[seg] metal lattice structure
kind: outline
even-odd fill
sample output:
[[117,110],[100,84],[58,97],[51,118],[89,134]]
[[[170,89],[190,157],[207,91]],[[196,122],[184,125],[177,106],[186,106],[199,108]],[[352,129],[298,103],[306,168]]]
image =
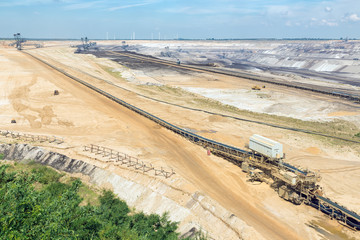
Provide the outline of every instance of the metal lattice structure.
[[84,151],[92,153],[96,155],[100,155],[102,158],[106,158],[105,162],[111,162],[117,165],[122,165],[140,171],[144,173],[151,171],[153,171],[155,176],[163,176],[166,178],[168,178],[175,174],[175,171],[172,169],[166,170],[162,167],[156,168],[150,163],[146,163],[135,157],[129,155],[106,147],[100,146],[93,144],[89,144],[91,145],[84,146]]
[[90,48],[94,50],[95,50],[99,49],[96,47],[97,43],[95,42],[90,42],[90,40],[86,37],[82,38],[81,39],[81,43],[82,43],[81,45],[77,45],[77,51],[76,49],[75,53],[79,53],[89,51]]
[[60,137],[56,136],[38,135],[31,134],[27,133],[23,133],[5,130],[0,130],[0,135],[1,135],[7,138],[11,138],[19,140],[34,142],[37,142],[41,143],[46,142],[51,143],[60,144],[64,143],[64,139]]
[[23,38],[22,38],[20,33],[15,33],[14,36],[14,38],[16,42],[14,44],[18,50],[22,50],[22,42],[23,44],[26,40]]

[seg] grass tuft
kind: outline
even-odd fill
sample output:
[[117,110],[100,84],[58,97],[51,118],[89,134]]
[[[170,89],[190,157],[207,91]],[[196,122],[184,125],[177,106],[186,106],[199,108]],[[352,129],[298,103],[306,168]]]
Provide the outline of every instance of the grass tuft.
[[101,65],[99,65],[101,68],[112,76],[118,79],[124,80],[124,78],[123,78],[121,73],[117,71],[114,71],[114,68],[109,67]]
[[48,184],[56,182],[60,181],[59,180],[64,174],[59,173],[56,171],[46,166],[45,166],[38,164],[30,164],[34,166],[34,167],[31,172],[39,176],[38,182],[42,183],[43,184]]

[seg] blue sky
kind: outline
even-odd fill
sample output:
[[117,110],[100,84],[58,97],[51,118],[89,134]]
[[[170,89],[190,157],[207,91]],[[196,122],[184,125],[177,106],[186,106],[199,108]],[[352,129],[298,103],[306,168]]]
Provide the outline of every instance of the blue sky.
[[91,39],[98,38],[130,39],[135,31],[135,39],[152,39],[165,38],[170,39],[178,37],[185,38],[297,38],[305,37],[312,38],[360,38],[360,0],[275,0],[157,0],[43,0],[0,0],[0,37],[12,37],[13,33],[20,32],[24,36],[30,38],[79,38],[86,35]]

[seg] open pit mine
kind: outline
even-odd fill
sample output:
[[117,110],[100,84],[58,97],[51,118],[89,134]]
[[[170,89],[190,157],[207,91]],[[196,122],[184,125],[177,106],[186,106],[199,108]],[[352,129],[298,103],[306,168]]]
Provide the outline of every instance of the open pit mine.
[[53,41],[25,44],[21,39],[14,43],[4,42],[0,48],[1,74],[0,122],[0,151],[8,160],[24,160],[30,157],[39,162],[70,173],[83,175],[88,181],[101,187],[109,188],[132,206],[149,213],[161,213],[168,211],[171,220],[180,222],[179,229],[184,237],[195,231],[205,231],[210,239],[335,239],[339,238],[360,239],[360,124],[360,83],[357,77],[360,70],[360,42],[354,41],[102,41],[93,42],[84,37],[81,42]]

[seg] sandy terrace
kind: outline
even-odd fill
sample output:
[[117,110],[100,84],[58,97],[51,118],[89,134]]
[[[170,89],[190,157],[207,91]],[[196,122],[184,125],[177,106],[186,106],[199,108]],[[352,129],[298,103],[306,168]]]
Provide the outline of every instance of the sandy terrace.
[[[154,123],[116,104],[76,83],[24,54],[15,50],[2,48],[0,52],[0,80],[0,125],[2,129],[43,134],[54,134],[65,138],[68,149],[59,150],[69,155],[89,161],[81,152],[81,146],[92,143],[113,148],[161,166],[173,168],[182,183],[176,186],[190,193],[198,191],[212,199],[244,221],[246,225],[251,227],[265,239],[321,239],[321,234],[307,225],[313,220],[317,220],[344,232],[350,236],[359,237],[358,233],[354,233],[329,220],[322,214],[306,206],[295,206],[280,199],[270,187],[264,184],[254,186],[246,181],[245,174],[238,168],[220,158],[213,156],[207,156],[205,150],[160,127]],[[204,136],[243,148],[252,134],[258,133],[282,142],[289,161],[321,172],[323,177],[322,184],[328,196],[352,209],[360,213],[360,184],[354,184],[360,182],[360,156],[347,147],[338,149],[328,145],[308,135],[291,132],[187,110],[158,103],[139,97],[135,94],[115,87],[90,75],[98,77],[130,89],[136,88],[133,84],[122,81],[105,71],[103,67],[122,69],[120,65],[105,59],[96,59],[92,56],[70,54],[69,48],[61,47],[38,49],[32,52],[63,69],[123,99],[179,126],[186,127],[199,131]],[[323,113],[327,115],[345,115],[349,112],[357,112],[353,109],[345,110],[339,107]],[[207,81],[207,75],[202,76],[196,75],[193,79],[188,76],[184,84],[192,87],[197,84],[191,80]],[[220,83],[230,89],[229,83],[237,81],[231,78],[216,76]],[[244,81],[241,88],[248,88],[252,83]],[[60,91],[60,96],[52,96],[55,89]],[[9,124],[12,118],[17,120],[17,124]],[[271,91],[283,93],[281,88]],[[136,74],[127,69],[135,79]],[[215,238],[227,238],[217,234]],[[179,76],[176,80],[181,83]]]

